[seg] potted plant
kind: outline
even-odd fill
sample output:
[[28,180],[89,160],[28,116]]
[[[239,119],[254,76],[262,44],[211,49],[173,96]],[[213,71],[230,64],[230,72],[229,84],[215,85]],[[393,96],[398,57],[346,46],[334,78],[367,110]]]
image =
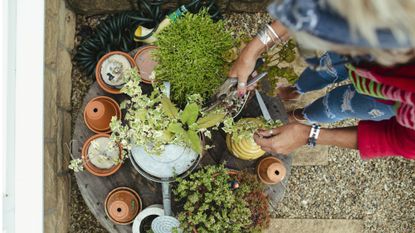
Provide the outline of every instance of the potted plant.
[[98,176],[109,176],[113,174],[118,171],[121,166],[124,156],[124,152],[121,146],[110,139],[110,135],[106,134],[96,134],[89,138],[84,144],[82,150],[82,159],[73,159],[70,163],[69,168],[76,172],[85,170],[84,168],[92,174]]
[[[250,176],[245,172],[231,172],[222,165],[208,166],[192,174],[187,179],[178,179],[178,184],[174,191],[178,200],[184,202],[183,209],[177,216],[181,224],[180,227],[186,232],[255,232],[267,227],[269,216],[269,212],[267,207],[267,198],[264,194],[259,200],[254,201],[253,198],[258,197],[262,190],[260,185],[254,176]],[[235,186],[233,183],[236,179],[239,185]],[[258,219],[258,217],[264,218],[265,223]]]
[[227,118],[224,122],[224,126],[222,129],[227,133],[226,140],[227,146],[230,151],[238,158],[245,160],[253,160],[259,158],[266,153],[257,145],[253,139],[254,133],[259,129],[269,129],[283,125],[279,120],[267,122],[261,118],[244,118],[235,123],[232,118]]
[[124,73],[132,68],[136,66],[134,59],[128,54],[124,52],[118,51],[113,51],[106,54],[98,61],[95,72],[95,75],[97,82],[102,89],[107,92],[113,94],[121,94],[120,90],[124,84]]
[[203,9],[198,14],[187,13],[176,19],[175,23],[170,25],[158,34],[155,44],[158,48],[154,53],[154,57],[158,64],[156,67],[156,80],[170,82],[172,90],[172,101],[180,106],[186,105],[188,95],[198,94],[205,100],[211,97],[214,92],[225,80],[229,63],[224,57],[227,53],[235,44],[230,32],[225,30],[223,21],[213,22],[208,13],[207,9]]
[[110,125],[112,132],[111,137],[114,141],[118,142],[125,148],[130,150],[135,146],[141,146],[150,154],[160,155],[164,150],[166,146],[172,144],[190,148],[200,155],[204,148],[200,134],[210,138],[210,132],[209,128],[218,126],[225,117],[225,112],[221,110],[207,113],[203,112],[201,105],[202,101],[200,95],[192,95],[188,97],[188,102],[183,110],[178,109],[170,100],[159,88],[155,87],[152,93],[148,96],[143,93],[140,85],[141,79],[136,69],[132,69],[125,77],[126,83],[121,91],[132,98],[121,103],[121,108],[127,110],[123,122],[119,119],[113,118]]

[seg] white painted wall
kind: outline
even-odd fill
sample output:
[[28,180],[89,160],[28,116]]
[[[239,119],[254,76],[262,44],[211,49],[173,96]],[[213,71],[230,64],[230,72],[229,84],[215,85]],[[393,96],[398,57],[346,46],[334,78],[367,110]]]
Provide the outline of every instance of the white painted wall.
[[1,10],[1,60],[1,120],[2,129],[0,147],[2,157],[1,161],[2,199],[2,232],[32,233],[43,232],[43,78],[44,48],[44,0],[3,0]]

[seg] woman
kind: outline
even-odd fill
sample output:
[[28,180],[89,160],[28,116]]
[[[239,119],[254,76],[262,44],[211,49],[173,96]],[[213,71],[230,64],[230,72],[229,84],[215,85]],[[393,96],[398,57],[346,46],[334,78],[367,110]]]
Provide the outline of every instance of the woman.
[[[293,111],[290,124],[268,131],[259,131],[253,138],[266,151],[287,154],[305,144],[312,146],[316,144],[334,145],[347,148],[359,149],[362,158],[369,158],[398,155],[411,159],[415,158],[415,67],[411,62],[414,57],[415,33],[415,0],[390,1],[386,0],[322,0],[279,0],[267,7],[272,16],[278,20],[267,26],[248,45],[234,64],[229,74],[230,77],[239,77],[238,90],[241,96],[245,93],[247,76],[253,71],[256,58],[274,44],[281,43],[292,35],[298,42],[300,52],[311,66],[304,71],[295,86],[282,89],[281,93],[284,98],[295,98],[301,93],[321,88],[331,83],[350,78],[353,84],[337,88],[324,97],[301,110]],[[302,124],[294,120],[306,120],[311,123],[318,122],[333,122],[350,117],[356,117],[361,119],[358,126],[333,129],[321,129],[316,123],[311,126]],[[321,50],[332,51],[318,59],[311,50]]]

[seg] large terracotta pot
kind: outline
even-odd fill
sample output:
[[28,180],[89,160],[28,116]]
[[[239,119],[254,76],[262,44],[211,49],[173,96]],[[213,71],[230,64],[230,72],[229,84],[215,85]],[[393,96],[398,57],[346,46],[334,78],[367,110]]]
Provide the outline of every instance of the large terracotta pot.
[[126,187],[120,187],[111,191],[107,196],[105,202],[105,211],[110,220],[117,224],[123,225],[127,225],[133,222],[135,218],[141,210],[142,204],[140,197],[137,192],[130,188]]
[[[232,153],[236,157],[243,160],[254,160],[264,155],[266,151],[263,151],[259,145],[257,145],[253,139],[243,139],[237,142],[231,138],[233,136],[228,134],[226,137],[226,143],[228,148]],[[239,124],[262,124],[262,123],[259,119],[253,118],[243,118],[236,123]]]
[[113,99],[109,97],[105,96],[98,96],[88,102],[84,110],[84,120],[86,124],[89,129],[96,133],[107,133],[111,132],[110,125],[111,119],[114,115],[119,119],[121,119],[121,111],[119,106],[117,102]]
[[151,54],[156,48],[157,50],[157,46],[151,45],[147,45],[139,48],[134,57],[134,60],[138,68],[139,72],[140,75],[143,82],[146,83],[150,84],[154,82],[154,70],[158,63],[152,58],[152,54]]
[[125,83],[122,77],[124,72],[132,68],[136,67],[134,59],[128,54],[124,52],[118,51],[113,51],[104,55],[98,62],[96,67],[95,74],[97,82],[102,89],[107,92],[113,94],[121,94],[120,90]]
[[[98,143],[98,145],[107,145],[108,141],[104,139],[109,139],[110,135],[106,134],[97,134],[87,139],[83,146],[82,151],[82,155],[83,165],[86,170],[92,174],[96,176],[109,176],[113,174],[120,169],[122,163],[114,164],[113,162],[111,165],[111,160],[107,161],[101,162],[97,159],[89,157],[93,152],[94,148],[91,147],[91,143],[94,141]],[[112,157],[117,156],[121,161],[122,157],[122,147],[118,144],[113,152],[107,154]]]
[[272,184],[276,184],[280,182],[285,178],[286,174],[286,169],[282,161],[272,156],[264,158],[258,163],[257,170],[257,174],[260,180],[264,183],[269,185]]

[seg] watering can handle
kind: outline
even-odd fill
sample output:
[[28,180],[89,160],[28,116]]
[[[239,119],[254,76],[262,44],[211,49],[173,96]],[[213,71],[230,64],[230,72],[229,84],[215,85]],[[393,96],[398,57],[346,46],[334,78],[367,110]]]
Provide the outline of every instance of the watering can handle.
[[162,191],[163,203],[164,213],[166,216],[170,216],[172,215],[171,206],[171,192],[169,182],[162,182]]

